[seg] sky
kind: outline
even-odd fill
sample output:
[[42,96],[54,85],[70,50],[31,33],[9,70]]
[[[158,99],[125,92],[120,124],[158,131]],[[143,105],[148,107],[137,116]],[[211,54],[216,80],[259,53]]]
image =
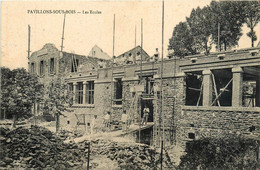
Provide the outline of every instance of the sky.
[[[104,1],[50,1],[46,2],[36,1],[1,1],[1,65],[12,69],[23,67],[27,69],[28,29],[29,24],[31,27],[31,44],[30,48],[32,52],[39,50],[47,43],[53,43],[59,50],[61,45],[62,30],[64,14],[46,14],[32,12],[35,10],[42,10],[54,12],[58,10],[71,10],[76,12],[66,15],[64,43],[64,47],[63,51],[72,52],[86,56],[94,45],[98,45],[102,50],[112,57],[113,45],[113,17],[115,13],[115,57],[135,47],[135,26],[136,28],[136,39],[137,45],[141,45],[141,17],[143,20],[143,48],[149,55],[153,55],[157,47],[161,52],[162,44],[162,1],[143,0],[135,1]],[[168,44],[175,26],[180,22],[185,20],[193,8],[202,7],[210,4],[210,0],[173,0],[175,1],[165,0],[164,48],[164,55],[166,55]],[[246,35],[248,28],[244,25],[243,30],[244,34],[239,41],[239,48],[246,48],[251,46],[251,41]],[[257,33],[257,37],[260,38],[260,23],[255,29]],[[91,11],[100,11],[99,14],[86,14]]]

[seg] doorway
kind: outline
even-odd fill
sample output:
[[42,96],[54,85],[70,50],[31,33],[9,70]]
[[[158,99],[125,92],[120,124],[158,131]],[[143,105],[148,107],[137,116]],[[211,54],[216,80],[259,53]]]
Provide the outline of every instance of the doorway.
[[145,106],[149,108],[150,112],[148,118],[148,122],[153,122],[153,112],[154,114],[153,109],[153,100],[151,99],[147,99],[143,98],[141,101],[141,117],[143,117],[143,111],[145,107]]

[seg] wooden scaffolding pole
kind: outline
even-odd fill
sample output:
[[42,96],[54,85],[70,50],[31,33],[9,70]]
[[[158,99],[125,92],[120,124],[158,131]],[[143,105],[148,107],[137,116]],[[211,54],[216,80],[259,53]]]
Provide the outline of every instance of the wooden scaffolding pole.
[[[212,74],[212,78],[214,87],[215,96],[217,97],[218,96],[217,89],[216,85],[215,78],[214,74]],[[220,106],[220,103],[218,98],[217,101],[218,106]],[[213,104],[214,104],[214,103],[213,102]]]
[[[140,81],[139,83],[141,86],[142,82],[142,68],[143,52],[143,20],[141,17],[141,49],[140,53],[141,57],[140,66]],[[141,108],[141,104],[142,100],[140,98],[140,101],[138,99],[138,103],[139,101],[140,103],[139,108],[140,106],[139,113],[139,144],[141,141],[141,136],[140,138],[141,134],[141,119],[142,121],[141,115],[142,111]]]
[[113,103],[113,99],[114,95],[113,94],[114,91],[113,86],[114,88],[113,83],[114,85],[113,78],[113,68],[114,70],[113,66],[114,62],[114,57],[115,43],[115,15],[114,13],[113,24],[113,43],[112,58],[111,73],[111,111],[112,109]]
[[202,80],[201,84],[199,97],[197,102],[196,106],[199,106],[199,103],[201,99],[203,87],[203,77]]
[[[164,141],[165,139],[164,134],[165,136],[164,132],[165,128],[164,130],[164,121],[163,106],[163,64],[164,48],[164,0],[162,2],[162,55],[161,59],[162,57],[161,64],[161,87],[160,85],[161,96],[160,101],[161,99],[160,103],[161,101],[161,108],[160,112],[162,121],[162,134],[161,139],[162,137],[161,141]],[[161,142],[162,145],[164,142]],[[161,125],[160,128],[161,130]],[[164,146],[160,146],[162,147]]]
[[136,24],[135,26],[135,48],[136,46]]
[[[28,52],[27,50],[28,54],[28,60],[30,56],[30,51],[31,53],[30,48],[30,40],[31,32],[31,28],[29,24],[28,27]],[[29,68],[28,69],[29,71]]]
[[214,100],[211,105],[212,106],[216,101],[217,100],[218,100],[225,91],[229,85],[233,80],[233,77],[227,84],[224,88],[222,92],[219,94],[218,95]]
[[66,14],[64,14],[63,28],[62,34],[62,38],[60,39],[62,39],[61,44],[61,53],[63,51],[64,45],[63,47],[64,38],[65,24]]

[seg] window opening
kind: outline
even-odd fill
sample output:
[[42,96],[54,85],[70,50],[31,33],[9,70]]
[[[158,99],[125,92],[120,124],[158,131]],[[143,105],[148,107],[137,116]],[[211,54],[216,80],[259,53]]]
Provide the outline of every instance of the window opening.
[[43,76],[44,74],[44,61],[40,61],[40,76]]
[[86,85],[86,94],[85,99],[87,100],[85,100],[87,104],[94,104],[94,81],[88,81]]
[[119,78],[114,79],[116,80],[115,85],[115,104],[117,105],[121,105],[122,103],[122,93],[123,87],[122,80],[123,79]]
[[77,83],[76,90],[76,103],[79,104],[83,104],[83,84],[84,83],[81,82]]
[[51,58],[50,61],[50,73],[54,73],[54,58]]
[[196,106],[201,106],[202,104],[202,85],[203,77],[201,76],[201,72],[197,73],[187,73],[186,82],[186,96],[185,105]]

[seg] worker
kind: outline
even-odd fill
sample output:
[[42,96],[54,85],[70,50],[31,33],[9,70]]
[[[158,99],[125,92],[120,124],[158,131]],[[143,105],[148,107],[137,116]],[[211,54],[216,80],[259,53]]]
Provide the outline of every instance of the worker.
[[143,117],[141,125],[142,123],[142,125],[146,125],[147,123],[150,111],[148,107],[145,105],[143,112]]
[[156,48],[156,52],[155,53],[152,57],[152,61],[155,62],[157,62],[159,59],[159,53],[158,48]]
[[110,125],[111,118],[111,114],[110,111],[107,111],[107,114],[105,115],[104,120],[105,128],[109,127]]
[[95,114],[91,122],[91,135],[95,134],[94,133],[95,127],[95,122],[97,118],[97,114],[96,116]]
[[128,129],[128,118],[126,112],[126,110],[124,110],[122,116],[121,120],[122,124],[122,130],[125,131]]

